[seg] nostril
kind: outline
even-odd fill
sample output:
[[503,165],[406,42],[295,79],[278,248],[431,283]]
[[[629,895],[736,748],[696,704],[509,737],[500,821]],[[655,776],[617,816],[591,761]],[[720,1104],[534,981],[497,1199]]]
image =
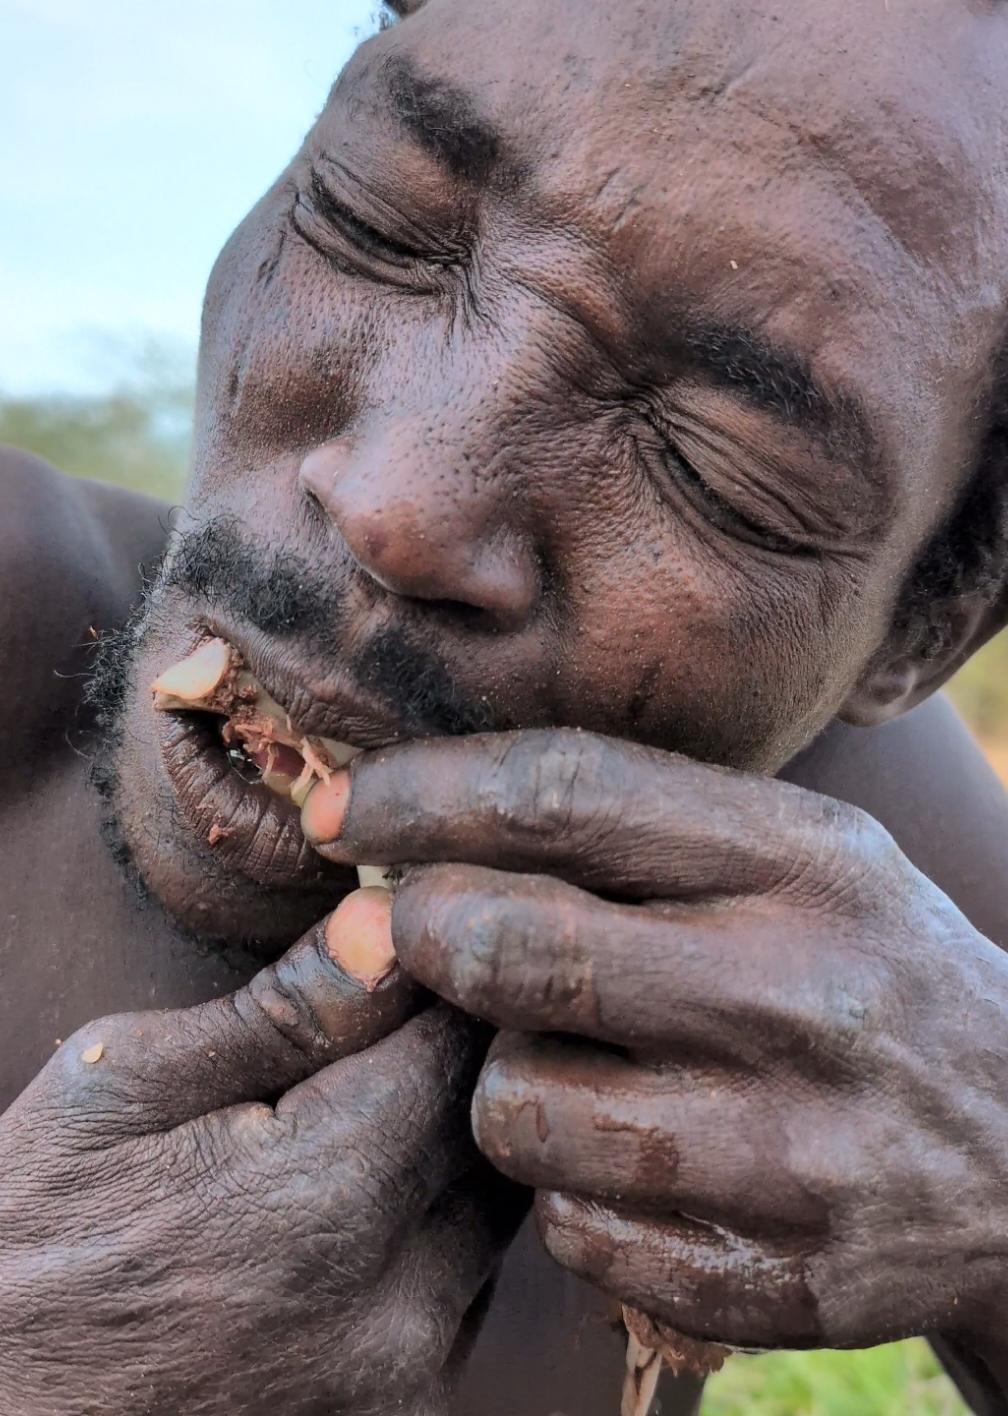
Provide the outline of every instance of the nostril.
[[328,522],[329,519],[323,506],[317,494],[310,488],[302,485],[301,489],[304,500],[309,506],[311,515],[321,521]]
[[521,628],[531,618],[543,594],[542,568],[535,546],[524,528],[514,525],[491,486],[469,475],[448,476],[445,472],[420,482],[423,465],[414,457],[378,457],[375,445],[363,447],[342,440],[317,447],[305,457],[299,470],[299,488],[306,499],[336,530],[346,551],[370,580],[394,596],[423,601],[454,618],[493,624],[497,630]]

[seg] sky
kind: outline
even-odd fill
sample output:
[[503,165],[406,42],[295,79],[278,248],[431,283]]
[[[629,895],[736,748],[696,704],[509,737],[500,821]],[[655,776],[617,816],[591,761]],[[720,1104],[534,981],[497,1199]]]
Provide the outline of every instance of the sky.
[[153,338],[186,362],[194,357],[202,292],[213,260],[232,229],[292,156],[357,42],[373,29],[377,0],[173,0],[171,7],[148,0],[0,0],[0,52],[4,57],[0,113],[0,396],[50,391],[90,392],[116,381],[136,350]]

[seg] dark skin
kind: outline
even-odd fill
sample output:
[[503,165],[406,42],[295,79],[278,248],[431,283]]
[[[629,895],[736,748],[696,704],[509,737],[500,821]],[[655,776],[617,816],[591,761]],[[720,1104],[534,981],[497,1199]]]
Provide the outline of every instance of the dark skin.
[[[51,1055],[54,1041],[103,1011],[185,1006],[233,988],[252,972],[251,963],[235,968],[182,940],[159,910],[138,907],[100,840],[98,802],[86,783],[86,765],[62,735],[80,728],[79,678],[54,679],[48,673],[21,680],[35,726],[66,684],[47,729],[28,732],[7,764],[8,895],[20,925],[6,940],[3,1036],[4,1098],[13,1099]],[[1005,796],[952,714],[937,702],[880,731],[833,729],[787,771],[801,784],[853,799],[896,831],[905,850],[966,909],[989,936],[1008,943],[1008,915],[1002,890]],[[14,611],[4,631],[70,675],[87,664],[86,625],[120,620],[135,592],[135,564],[154,555],[162,537],[163,511],[139,498],[65,481],[37,462],[9,453],[3,462],[9,509],[19,511],[9,564],[24,567],[11,581]],[[563,1275],[527,1232],[512,1250],[458,1397],[458,1410],[609,1413],[615,1409],[622,1347],[605,1322],[606,1308],[585,1285]],[[72,1380],[61,1392],[54,1363],[39,1372],[47,1394],[26,1393],[20,1375],[11,1410],[77,1409],[96,1387],[107,1411],[115,1391],[123,1400],[121,1355],[95,1339],[95,1320],[86,1301],[95,1281],[84,1269],[68,1334],[86,1332],[95,1364],[83,1381],[79,1356],[59,1369]],[[320,1371],[317,1285],[305,1277],[305,1322],[289,1325],[284,1352],[294,1343],[313,1384],[297,1383],[302,1400],[316,1400],[340,1374]],[[233,1251],[219,1244],[208,1261],[216,1272],[230,1262],[245,1293],[250,1285],[250,1254],[260,1253],[261,1215],[245,1212],[237,1224]],[[209,1079],[191,1074],[193,1056],[164,1056],[149,1047],[142,1079],[191,1093]],[[294,1208],[289,1231],[277,1239],[255,1276],[264,1318],[276,1326],[276,1252],[300,1237]],[[38,890],[38,860],[51,857],[51,841],[64,836],[75,843],[58,890]],[[215,1357],[212,1372],[171,1348],[153,1323],[147,1345],[169,1368],[184,1359],[210,1387],[223,1364]],[[343,977],[314,973],[305,990],[317,1016],[320,984],[336,1008],[347,1009]],[[272,1094],[284,1067],[312,1069],[323,1059],[268,1055],[266,1089]],[[192,1334],[220,1317],[196,1302],[192,1285],[180,1294]],[[226,1324],[213,1344],[239,1372],[251,1362]],[[329,1149],[313,1139],[290,1163],[312,1178]],[[690,1384],[668,1382],[663,1397],[666,1410],[687,1411],[694,1404]],[[193,1257],[179,1255],[174,1218],[158,1244],[172,1268]],[[238,1068],[232,1100],[254,1091],[263,1074]],[[89,1239],[103,1218],[93,1200],[76,1221]],[[100,1026],[74,1041],[73,1060],[96,1035],[111,1047],[109,1031]],[[204,1114],[216,1099],[207,1087],[194,1110]],[[79,1247],[83,1237],[63,1228],[61,1242]],[[39,612],[50,605],[64,610],[46,625]],[[73,1083],[101,1080],[81,1066]],[[124,1287],[123,1305],[136,1304],[141,1296]],[[154,1110],[147,1123],[155,1134],[164,1122]],[[162,1185],[166,1161],[162,1152],[154,1168]],[[207,1052],[222,1046],[219,1023]],[[80,1154],[75,1150],[68,1162],[79,1174]],[[317,1255],[318,1271],[328,1267],[328,1255]],[[942,833],[929,829],[932,818],[944,822]],[[393,1080],[403,1063],[388,1059]],[[136,1236],[148,1252],[149,1230]],[[25,1205],[15,1218],[23,1235]],[[320,1186],[320,1209],[331,1194]],[[68,1256],[57,1272],[70,1273]],[[218,1193],[218,1206],[234,1202]]]
[[[923,699],[1002,622],[988,602],[950,605],[944,652],[925,660],[901,632],[895,598],[976,461],[978,418],[1004,313],[1008,236],[997,180],[1008,23],[1000,12],[919,1],[886,28],[876,6],[804,3],[783,22],[762,4],[593,11],[592,24],[524,0],[506,10],[435,0],[358,53],[295,161],[226,246],[210,283],[204,322],[193,478],[181,530],[228,515],[267,571],[291,554],[333,599],[329,617],[272,618],[219,580],[163,579],[138,639],[117,767],[116,813],[135,860],[166,913],[135,914],[103,862],[79,762],[63,743],[76,706],[73,680],[53,698],[49,667],[72,667],[87,624],[119,619],[134,589],[125,568],[154,548],[156,522],[14,470],[6,569],[24,753],[10,756],[11,914],[37,920],[9,1006],[28,1036],[6,1063],[13,1097],[69,1026],[98,1010],[193,1003],[242,980],[175,939],[171,919],[210,934],[255,934],[279,954],[353,885],[348,862],[411,862],[386,933],[410,972],[461,1008],[505,1028],[476,1090],[475,1139],[496,1168],[531,1189],[549,1252],[590,1284],[535,1303],[563,1315],[539,1348],[521,1343],[521,1306],[540,1264],[505,1284],[457,1399],[463,1410],[612,1411],[618,1338],[573,1346],[581,1293],[599,1290],[732,1345],[862,1345],[913,1332],[941,1333],[970,1368],[977,1403],[1008,1391],[1003,1330],[1006,1150],[1004,801],[940,706],[879,727]],[[178,1216],[156,1217],[155,1248],[201,1281],[164,1292],[149,1371],[161,1408],[220,1399],[197,1339],[216,1310],[210,1275],[232,1275],[255,1309],[244,1346],[221,1330],[225,1362],[258,1359],[245,1410],[270,1409],[270,1382],[304,1409],[380,1410],[381,1391],[350,1389],[347,1362],[387,1361],[365,1319],[392,1274],[396,1330],[426,1332],[427,1359],[401,1393],[408,1410],[443,1410],[471,1293],[504,1236],[469,1246],[501,1207],[451,1124],[477,1046],[456,1015],[407,1025],[413,1092],[389,1052],[350,1145],[392,1189],[341,1204],[320,1180],[311,1133],[270,1123],[275,1150],[238,1146],[233,1220],[179,1255]],[[17,1174],[71,1173],[57,1120],[111,1090],[145,1137],[164,1134],[163,1093],[185,1097],[188,1123],[219,1132],[222,1103],[271,1100],[317,1068],[330,1123],[356,1095],[338,1057],[348,1033],[338,1008],[305,1041],[302,1001],[347,982],[316,933],[290,961],[292,1007],[267,1016],[299,1054],[214,1091],[165,1020],[107,1024],[109,1060],[80,1062],[99,1034],[76,1037],[5,1117]],[[219,787],[186,726],[157,723],[145,685],[208,634],[224,634],[299,722],[311,704],[314,731],[371,749],[460,728],[447,709],[494,733],[379,750],[308,801],[315,854],[251,791],[211,847],[205,817]],[[354,1268],[272,1216],[296,1256],[280,1281],[269,1263],[247,1276],[248,1239],[280,1175],[302,1176],[331,1237],[337,1212],[376,1258]],[[461,1199],[473,1216],[440,1258],[379,1223],[432,1154],[440,1158],[433,1213]],[[102,1410],[131,1410],[111,1327],[81,1304],[45,1314],[54,1353],[87,1341]],[[11,1410],[77,1409],[23,1346],[3,1370]],[[76,823],[67,902],[41,899],[36,866]],[[89,1207],[40,1226],[56,1267],[97,1224]],[[257,1336],[274,1321],[280,1292],[304,1382]],[[122,1161],[144,1195],[163,1182],[164,1152],[147,1145]],[[362,1001],[366,1042],[391,1026],[376,993],[402,986],[398,972]],[[422,701],[390,692],[391,651],[431,688]],[[149,1292],[125,1262],[113,1279],[131,1312]],[[184,1028],[205,1058],[215,1013]],[[35,1181],[17,1211],[46,1214],[46,1188]],[[902,797],[882,791],[878,765],[897,761]],[[436,1143],[389,1118],[430,1115]],[[40,621],[46,575],[56,609]]]

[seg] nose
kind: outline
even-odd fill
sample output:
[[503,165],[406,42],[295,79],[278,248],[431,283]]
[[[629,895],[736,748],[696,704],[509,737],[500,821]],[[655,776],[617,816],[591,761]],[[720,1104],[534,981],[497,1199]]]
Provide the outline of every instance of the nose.
[[469,462],[454,470],[448,458],[433,461],[419,439],[410,438],[405,427],[397,435],[352,444],[343,439],[321,445],[304,458],[299,475],[301,491],[315,500],[342,536],[359,567],[376,583],[396,596],[481,610],[498,628],[519,628],[529,620],[541,596],[541,574],[535,545],[522,525],[512,487],[510,503],[498,478],[482,478]]

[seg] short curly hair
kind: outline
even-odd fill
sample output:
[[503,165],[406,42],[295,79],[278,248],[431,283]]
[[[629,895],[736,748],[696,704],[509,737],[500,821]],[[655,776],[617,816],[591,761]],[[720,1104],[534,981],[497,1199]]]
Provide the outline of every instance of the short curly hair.
[[419,0],[383,0],[379,16],[380,23],[383,28],[419,8]]

